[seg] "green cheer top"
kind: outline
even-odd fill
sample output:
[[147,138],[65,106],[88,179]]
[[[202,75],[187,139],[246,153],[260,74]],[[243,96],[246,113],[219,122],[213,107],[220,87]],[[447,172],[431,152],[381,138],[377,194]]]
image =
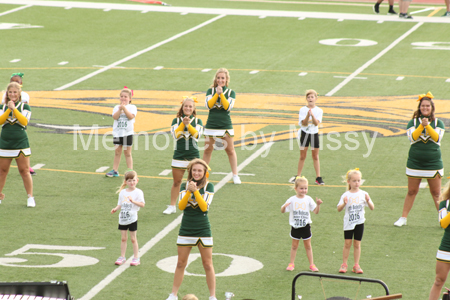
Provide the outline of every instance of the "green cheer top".
[[[26,125],[21,124],[14,114],[14,112],[10,112],[10,113],[6,120],[2,125],[2,129],[0,137],[0,149],[9,150],[14,150],[25,149],[30,148],[28,138],[26,131]],[[25,117],[29,120],[31,115],[31,110],[29,105],[25,103],[21,102],[16,105],[17,110]],[[9,107],[5,104],[0,106],[1,110],[1,114],[4,114]]]
[[436,119],[428,124],[435,130],[438,135],[438,139],[435,142],[425,128],[416,140],[413,139],[412,134],[421,123],[420,117],[409,121],[407,128],[407,134],[411,144],[408,156],[407,164],[407,168],[415,170],[438,170],[443,169],[443,162],[441,158],[441,154],[440,145],[445,129],[444,123],[436,118]]
[[197,143],[203,132],[203,125],[201,120],[195,117],[191,117],[190,124],[197,130],[198,134],[196,137],[192,136],[187,127],[185,126],[182,132],[177,136],[175,131],[183,122],[183,117],[173,119],[171,128],[171,132],[173,137],[176,141],[176,148],[173,155],[173,159],[178,160],[185,160],[190,161],[196,158],[200,157]]
[[[211,182],[207,182],[206,187],[201,188],[199,192],[207,204],[208,206],[208,210],[204,212],[201,210],[195,198],[193,193],[190,198],[184,211],[179,233],[180,236],[199,237],[212,237],[211,229],[208,217],[208,211],[214,195],[214,186]],[[183,198],[187,191],[186,187],[189,182],[181,183],[180,189],[179,200]]]
[[205,104],[209,111],[207,122],[205,126],[206,129],[214,129],[229,130],[233,129],[232,120],[231,122],[230,112],[234,105],[235,99],[235,92],[231,89],[227,87],[223,87],[223,94],[229,103],[229,107],[225,110],[223,106],[219,96],[216,102],[212,108],[208,107],[208,102],[216,93],[216,88],[209,88],[206,93],[206,100]]

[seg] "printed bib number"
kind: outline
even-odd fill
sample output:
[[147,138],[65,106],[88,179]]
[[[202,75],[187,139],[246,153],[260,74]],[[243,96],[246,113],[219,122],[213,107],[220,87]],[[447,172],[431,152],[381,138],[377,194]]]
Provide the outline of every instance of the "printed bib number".
[[118,128],[127,128],[127,121],[119,120],[118,123]]
[[295,224],[295,227],[304,227],[308,224],[306,224],[306,219],[296,219],[294,220]]
[[360,219],[360,218],[359,214],[350,214],[349,217],[349,221],[356,221]]
[[130,212],[126,211],[121,211],[120,214],[120,219],[123,220],[127,220],[131,217]]

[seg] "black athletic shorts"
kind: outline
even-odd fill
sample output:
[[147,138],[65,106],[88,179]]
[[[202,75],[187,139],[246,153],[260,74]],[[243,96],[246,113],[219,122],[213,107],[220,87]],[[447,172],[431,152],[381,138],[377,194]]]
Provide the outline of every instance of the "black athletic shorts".
[[310,224],[308,224],[304,227],[297,228],[291,227],[291,231],[290,235],[292,239],[301,240],[299,239],[307,240],[311,238],[312,236]]
[[121,230],[137,231],[137,220],[136,222],[126,225],[120,225],[119,223],[118,229]]
[[311,146],[311,148],[318,149],[320,145],[319,144],[319,135],[318,133],[314,134],[309,134],[303,131],[304,130],[299,130],[301,131],[300,142],[300,148],[308,147]]
[[113,137],[113,144],[115,145],[132,146],[133,142],[133,135],[128,135],[130,136],[122,137]]
[[350,230],[344,231],[344,238],[347,239],[353,239],[360,241],[362,240],[364,229],[364,224],[365,223],[356,225],[353,230]]

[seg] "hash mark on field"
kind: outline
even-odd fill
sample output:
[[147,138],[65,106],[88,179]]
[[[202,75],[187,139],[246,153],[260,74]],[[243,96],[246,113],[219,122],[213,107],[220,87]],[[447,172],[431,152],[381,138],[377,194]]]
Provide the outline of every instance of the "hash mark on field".
[[263,19],[267,17],[265,16],[259,16],[259,19]]
[[426,182],[421,182],[419,186],[419,188],[426,188],[428,185],[428,183]]
[[398,81],[400,81],[404,79],[406,77],[402,76],[400,76],[395,79]]
[[14,59],[9,62],[14,63],[21,61],[21,59]]
[[72,9],[72,7],[65,7],[66,10]]
[[450,78],[449,77],[446,81],[446,82],[450,82]]
[[[255,176],[255,174],[247,173],[238,173],[239,176]],[[228,173],[226,172],[213,172],[210,174],[225,175],[229,174],[229,171]]]
[[31,167],[31,168],[35,170],[42,168],[42,167],[46,165],[44,164],[37,164]]
[[111,11],[111,9],[109,8],[107,8],[102,11],[107,12]]
[[153,69],[155,70],[160,70],[164,68],[163,66],[158,66]]
[[68,61],[65,61],[58,63],[58,65],[64,65],[68,64]]
[[378,24],[384,23],[384,21],[382,20],[377,21]]
[[141,13],[148,13],[148,11],[141,11]]
[[343,22],[345,20],[343,19],[337,19],[338,22]]
[[163,170],[160,174],[159,172],[159,176],[165,176],[169,175],[172,171],[171,169],[165,169],[167,170]]
[[258,70],[254,70],[250,72],[248,73],[250,74],[256,74],[260,71]]
[[304,20],[306,18],[304,17],[299,17],[298,20]]
[[180,13],[180,15],[187,15],[189,13],[187,12],[184,12]]
[[212,70],[213,69],[210,69],[206,68],[208,69],[203,69],[202,72],[208,72]]
[[95,170],[95,172],[100,173],[102,173],[108,169],[109,169],[109,166],[104,166],[102,167],[101,167]]
[[306,72],[302,72],[297,75],[299,76],[305,76],[309,73]]

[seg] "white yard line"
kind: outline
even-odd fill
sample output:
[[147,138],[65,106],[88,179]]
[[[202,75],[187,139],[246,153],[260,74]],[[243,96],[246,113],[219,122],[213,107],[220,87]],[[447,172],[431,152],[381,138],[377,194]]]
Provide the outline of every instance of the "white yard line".
[[32,6],[34,5],[29,4],[27,5],[13,9],[2,13],[0,13],[0,16],[7,15],[7,14],[22,10]]
[[[133,257],[132,255],[124,264],[120,266],[102,280],[96,285],[87,293],[82,297],[78,300],[90,300],[100,292],[110,283],[119,276],[130,267],[130,263]],[[183,214],[181,214],[161,231],[157,234],[142,247],[140,248],[139,253],[140,258],[145,254],[154,246],[167,235],[173,230],[176,229],[181,222]],[[238,172],[242,170],[254,160],[259,157],[262,153],[269,150],[269,148],[275,143],[271,142],[265,144],[246,159],[238,166]],[[214,189],[216,193],[228,182],[232,179],[232,173],[228,173],[219,183],[215,185]]]
[[137,52],[133,54],[100,69],[76,80],[60,87],[55,89],[57,91],[66,89],[72,86],[82,82],[95,76],[119,65],[130,60],[148,52],[170,42],[199,29],[226,16],[222,14],[213,18],[194,27],[185,31],[175,35],[161,42],[155,44],[143,50]]
[[421,22],[414,26],[409,30],[384,49],[374,57],[368,61],[363,65],[355,71],[343,81],[333,89],[324,96],[332,96],[358,75],[389,51],[416,30],[422,25],[425,23]]
[[94,2],[60,1],[26,0],[0,0],[0,3],[7,4],[17,4],[50,7],[58,7],[65,8],[67,7],[76,8],[121,10],[126,11],[179,13],[219,15],[250,16],[261,17],[259,16],[272,17],[286,17],[303,18],[326,19],[358,20],[361,21],[380,21],[378,20],[397,22],[413,22],[436,23],[450,23],[450,18],[430,17],[415,17],[411,20],[400,19],[396,16],[369,14],[335,13],[321,12],[292,11],[274,10],[227,9],[219,8],[184,7],[170,6],[138,5],[140,4],[118,4]]

